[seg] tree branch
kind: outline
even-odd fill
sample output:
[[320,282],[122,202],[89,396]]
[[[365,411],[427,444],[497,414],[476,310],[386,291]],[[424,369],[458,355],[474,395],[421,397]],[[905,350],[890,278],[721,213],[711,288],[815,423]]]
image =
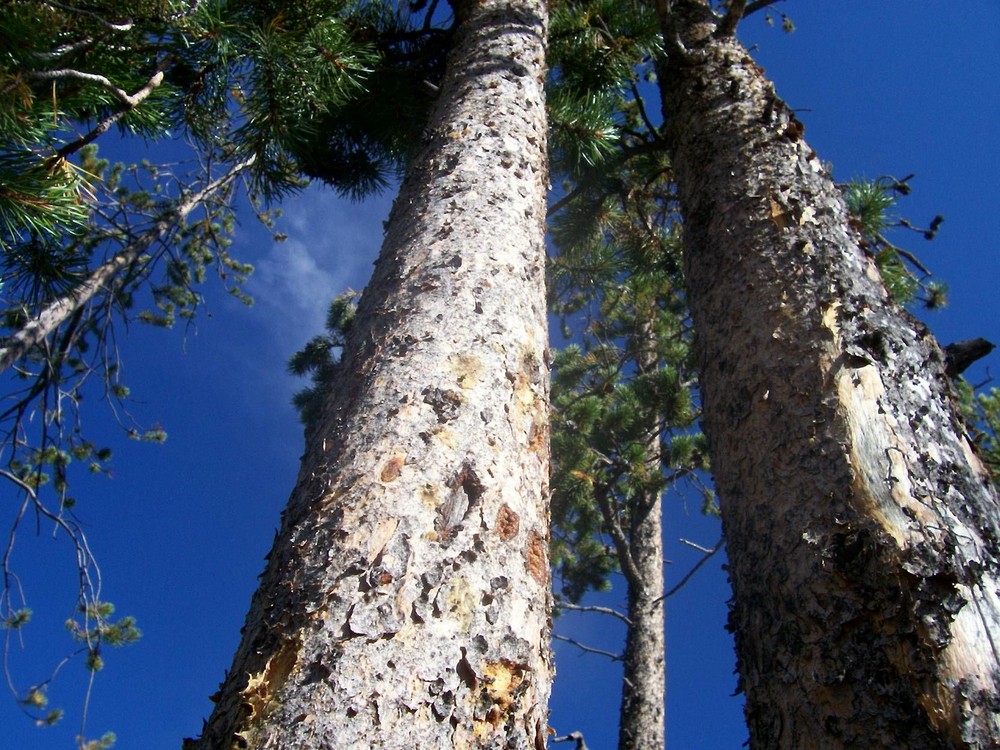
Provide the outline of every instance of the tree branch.
[[662,601],[678,592],[711,557],[721,549],[724,544],[724,540],[721,537],[719,541],[712,549],[705,548],[685,540],[680,540],[705,553],[703,557],[693,566],[680,582],[656,600],[658,602]]
[[65,5],[54,0],[44,0],[44,4],[57,9],[70,13],[75,13],[85,15],[93,19],[93,20],[111,30],[122,32],[131,30],[134,25],[132,21],[117,24],[106,20],[100,15],[92,11]]
[[623,613],[611,608],[593,605],[578,605],[566,602],[560,602],[555,605],[555,609],[564,609],[572,611],[586,612],[590,612],[611,615],[621,620],[631,628],[632,620]]
[[563,635],[554,633],[552,637],[556,640],[564,641],[573,645],[587,653],[605,656],[615,661],[623,661],[622,655],[599,649],[587,646],[576,640]]
[[784,0],[754,0],[754,2],[750,2],[746,7],[743,14],[744,18],[756,12],[783,1]]
[[0,349],[0,372],[4,371],[65,322],[74,312],[96,296],[102,288],[111,288],[115,285],[114,276],[132,264],[151,246],[181,221],[209,196],[225,187],[241,172],[254,162],[253,156],[234,166],[224,175],[187,198],[164,215],[146,232],[94,270],[86,280],[65,295],[51,302],[4,342],[4,347]]
[[[132,109],[148,95],[147,89],[151,89],[149,82],[136,95],[130,95],[125,91],[117,86],[105,76],[98,74],[85,72],[72,69],[57,69],[46,71],[28,71],[23,74],[28,80],[35,80],[72,79],[97,84],[115,96]],[[159,84],[163,76],[162,70],[157,72],[150,81],[156,80],[154,86]]]
[[610,488],[614,482],[613,478],[605,487],[595,493],[595,498],[615,547],[619,564],[629,584],[640,595],[645,592],[645,582],[631,554],[628,541],[619,521],[616,510],[612,507],[611,492]]
[[734,34],[739,23],[746,13],[746,0],[731,0],[728,4],[727,12],[718,25],[715,32],[716,37],[728,37]]
[[110,115],[96,125],[90,132],[63,146],[56,153],[56,158],[65,158],[98,138],[127,113],[134,110],[143,101],[159,86],[163,79],[166,63],[164,62],[142,88],[133,95],[129,95],[116,87],[107,79],[103,76],[72,71],[80,76],[87,76],[86,80],[103,79],[106,84],[105,88],[121,98],[126,107]]

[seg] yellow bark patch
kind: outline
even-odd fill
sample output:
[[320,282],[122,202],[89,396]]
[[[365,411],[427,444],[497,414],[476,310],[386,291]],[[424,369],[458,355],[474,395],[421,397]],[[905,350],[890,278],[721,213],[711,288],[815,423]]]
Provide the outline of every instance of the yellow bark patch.
[[419,492],[421,501],[428,509],[436,510],[440,502],[440,493],[439,489],[436,485],[429,483],[425,483],[421,488]]
[[547,454],[548,438],[548,426],[545,422],[533,421],[529,431],[528,442],[528,450],[535,453]]
[[839,336],[839,326],[837,320],[838,313],[840,306],[840,301],[835,301],[822,313],[822,325],[831,331],[835,338]]
[[453,450],[457,448],[459,444],[459,441],[454,431],[446,427],[442,427],[433,431],[434,436],[436,440],[446,447]]
[[475,719],[473,733],[476,740],[481,742],[491,736],[504,724],[511,709],[526,678],[528,666],[505,659],[493,662],[486,662],[483,672],[479,677],[483,688],[482,695],[487,705],[483,714]]
[[287,680],[296,663],[299,646],[298,640],[289,640],[282,643],[278,651],[269,658],[263,670],[256,674],[248,675],[248,684],[241,692],[244,704],[249,708],[250,714],[247,720],[252,721],[261,715]]
[[467,354],[458,354],[449,356],[448,361],[449,368],[456,377],[457,384],[464,389],[470,389],[475,387],[481,378],[484,370],[484,366],[479,358],[473,355]]
[[474,614],[477,604],[477,600],[467,580],[463,577],[457,577],[449,583],[444,600],[446,609],[453,617],[461,632],[468,632],[472,624]]
[[858,512],[877,521],[884,531],[892,537],[901,548],[906,545],[908,520],[900,510],[905,507],[922,514],[920,503],[913,499],[905,444],[896,439],[894,426],[880,406],[884,392],[881,376],[876,367],[870,365],[838,373],[836,383],[843,418],[850,431],[849,456],[854,474],[854,495]]
[[372,563],[378,556],[392,537],[399,524],[398,519],[394,518],[380,520],[371,534],[368,545],[367,562]]
[[793,214],[791,210],[783,206],[771,196],[769,197],[770,213],[770,217],[777,229],[782,230],[786,229],[791,223],[793,218]]

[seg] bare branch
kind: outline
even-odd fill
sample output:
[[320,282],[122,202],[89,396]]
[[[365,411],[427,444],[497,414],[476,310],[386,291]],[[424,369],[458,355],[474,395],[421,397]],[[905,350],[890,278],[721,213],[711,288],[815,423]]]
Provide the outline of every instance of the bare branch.
[[683,539],[681,541],[705,553],[703,557],[699,560],[683,578],[680,582],[655,601],[662,601],[678,592],[713,555],[721,549],[724,544],[724,540],[721,537],[719,541],[712,549],[705,548]]
[[158,220],[155,225],[92,272],[87,280],[71,290],[68,294],[53,301],[4,342],[4,347],[0,349],[0,372],[4,371],[63,323],[77,310],[99,293],[101,289],[114,287],[116,274],[133,264],[136,260],[207,198],[230,184],[237,175],[253,163],[253,156],[231,167],[224,175],[188,197]]
[[575,646],[586,653],[604,656],[616,661],[623,661],[622,655],[603,650],[590,647],[574,639],[560,634],[554,633],[552,637],[557,640],[563,641]]
[[557,609],[563,609],[571,611],[600,613],[616,617],[621,620],[631,628],[632,621],[623,613],[611,608],[593,605],[578,605],[566,602],[559,602],[556,606]]
[[649,117],[644,104],[644,100],[636,84],[632,83],[630,89],[633,95],[633,100],[636,105],[641,118],[648,130],[652,139],[656,142],[660,140],[659,132]]
[[746,17],[756,12],[783,1],[784,0],[756,0],[747,4],[742,17]]
[[713,548],[708,548],[686,539],[682,538],[679,541],[684,544],[706,554],[714,553],[718,548],[718,544]]
[[106,77],[99,74],[89,73],[72,69],[58,69],[46,71],[28,71],[23,74],[26,79],[34,80],[72,79],[97,84],[115,96],[132,109],[148,95],[147,89],[155,88],[162,80],[163,74],[161,70],[156,72],[150,82],[156,81],[151,88],[148,82],[136,95],[130,95],[125,91],[115,85]]
[[90,132],[65,145],[57,151],[56,158],[65,158],[98,138],[127,113],[135,109],[159,86],[163,79],[166,62],[160,64],[157,70],[142,88],[134,94],[130,95],[114,86],[110,81],[102,76],[80,73],[79,76],[93,76],[99,79],[103,79],[107,84],[106,88],[114,93],[125,103],[126,107],[110,115],[97,124]]
[[45,4],[66,12],[86,15],[110,30],[122,32],[131,30],[134,24],[130,21],[119,23],[114,23],[105,19],[97,13],[80,8],[65,5],[54,0],[44,0]]

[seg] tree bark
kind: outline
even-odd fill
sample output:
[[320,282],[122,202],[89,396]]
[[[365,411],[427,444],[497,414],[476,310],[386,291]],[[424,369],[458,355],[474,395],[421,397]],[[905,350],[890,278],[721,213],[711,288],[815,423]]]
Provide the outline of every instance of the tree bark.
[[309,432],[301,470],[246,621],[241,644],[196,748],[544,748],[550,687],[548,531],[548,378],[543,236],[547,182],[545,109],[543,98],[546,7],[540,0],[485,0],[463,7],[463,25],[424,140],[390,216],[383,248],[342,357],[337,381],[318,426]]
[[734,596],[731,615],[753,748],[995,748],[1000,746],[1000,611],[998,572],[1000,517],[995,493],[958,416],[940,348],[925,327],[888,299],[875,264],[858,243],[838,190],[815,153],[802,138],[803,128],[744,49],[731,35],[717,31],[718,19],[701,0],[675,0],[662,6],[670,60],[662,83],[683,217],[688,293],[697,335],[704,417],[724,519]]
[[[623,689],[620,712],[618,750],[662,750],[665,746],[664,704],[665,700],[665,642],[662,519],[662,494],[658,486],[651,486],[633,501],[627,553],[631,559],[631,566],[623,565],[628,583],[628,624],[623,662]],[[654,374],[658,366],[656,334],[652,321],[658,310],[654,308],[640,321],[635,339],[635,360],[638,374]],[[649,472],[657,476],[662,470],[660,409],[648,409],[650,415],[649,434],[646,447]]]

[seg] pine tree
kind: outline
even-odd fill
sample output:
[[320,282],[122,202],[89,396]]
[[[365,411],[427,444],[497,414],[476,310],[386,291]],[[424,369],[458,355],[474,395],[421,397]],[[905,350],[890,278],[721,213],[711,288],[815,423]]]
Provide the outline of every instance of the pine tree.
[[414,159],[389,220],[383,250],[345,343],[332,393],[308,432],[303,465],[246,622],[240,647],[200,740],[188,742],[191,747],[486,747],[537,748],[545,746],[549,685],[547,511],[548,423],[543,229],[545,189],[544,4],[488,2],[456,6],[461,26],[421,150]]
[[694,425],[697,415],[693,400],[694,377],[688,362],[689,332],[679,267],[679,237],[669,198],[671,188],[661,153],[621,170],[620,191],[599,201],[597,213],[599,233],[580,243],[581,228],[591,225],[580,214],[590,201],[584,199],[554,221],[553,238],[560,251],[552,263],[553,292],[574,341],[555,357],[553,383],[553,562],[562,583],[562,606],[571,607],[587,589],[607,587],[609,571],[621,571],[627,589],[628,609],[621,617],[627,624],[619,748],[664,747],[664,584],[661,498],[665,490],[687,479],[699,484],[695,471],[705,469],[705,449]]
[[875,263],[851,225],[840,193],[803,136],[803,127],[732,34],[747,4],[733,1],[722,16],[701,0],[677,0],[659,5],[669,52],[662,78],[668,133],[683,214],[687,289],[696,331],[704,419],[722,509],[734,595],[732,616],[752,747],[996,747],[1000,739],[996,708],[1000,689],[1000,603],[997,585],[1000,523],[996,494],[958,416],[942,352],[926,328],[894,303],[885,290]]
[[[87,668],[95,672],[101,647],[110,643],[117,623],[104,618],[111,605],[99,599],[96,567],[71,481],[74,471],[110,472],[111,450],[88,439],[82,428],[86,404],[104,396],[129,437],[160,442],[167,432],[123,419],[130,391],[123,379],[116,336],[132,320],[165,327],[193,318],[203,299],[198,287],[214,272],[229,293],[249,304],[241,285],[253,269],[230,253],[237,197],[248,195],[268,222],[260,202],[272,201],[304,185],[302,143],[318,129],[320,117],[335,115],[364,94],[363,83],[392,48],[393,40],[368,41],[376,21],[338,0],[309,0],[292,7],[254,0],[136,2],[14,0],[0,8],[0,308],[0,367],[5,383],[0,418],[0,474],[23,499],[4,548],[0,624],[8,630],[31,628],[31,593],[16,585],[15,533],[23,520],[36,514],[75,547],[78,621],[71,649],[87,653]],[[32,675],[28,689],[7,680],[30,716],[46,724],[60,713],[40,702],[37,685],[47,685],[59,670],[49,676]],[[134,165],[112,164],[98,154],[98,143],[114,154],[116,130],[120,138],[144,139],[150,159]],[[380,169],[391,169],[400,158],[398,145],[370,137],[366,143]],[[340,174],[339,190],[361,192],[371,185],[361,172]],[[173,138],[182,133],[192,149],[182,158]],[[358,123],[346,119],[336,132],[349,134]]]

